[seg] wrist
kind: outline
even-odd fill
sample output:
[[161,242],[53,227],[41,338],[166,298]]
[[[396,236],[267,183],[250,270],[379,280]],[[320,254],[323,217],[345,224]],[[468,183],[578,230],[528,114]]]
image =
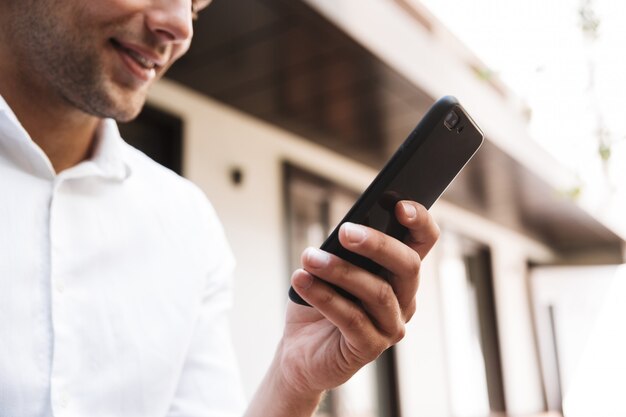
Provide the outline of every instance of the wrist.
[[274,358],[266,375],[249,406],[246,417],[265,417],[269,415],[276,417],[309,417],[313,415],[323,395],[323,390],[308,389],[304,384],[299,384],[288,376],[293,374],[293,368],[289,364],[284,353],[282,340],[279,345]]
[[306,378],[301,367],[294,362],[299,360],[292,357],[285,351],[283,341],[281,340],[270,368],[269,376],[276,392],[280,393],[286,407],[299,406],[307,406],[311,407],[311,413],[316,409],[324,393],[324,390],[309,387],[306,383]]

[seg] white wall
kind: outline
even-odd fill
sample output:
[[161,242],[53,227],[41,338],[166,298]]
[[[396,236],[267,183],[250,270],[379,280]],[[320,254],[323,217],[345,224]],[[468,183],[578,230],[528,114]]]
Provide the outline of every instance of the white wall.
[[398,374],[402,414],[408,416],[450,417],[450,408],[447,381],[446,353],[443,340],[438,277],[436,267],[436,259],[440,257],[439,248],[435,247],[423,264],[421,272],[417,310],[413,318],[406,327],[407,332],[404,340],[397,345]]
[[[328,151],[170,82],[162,79],[150,94],[150,103],[179,115],[184,119],[184,174],[203,189],[215,207],[222,221],[238,262],[235,278],[235,308],[232,318],[233,340],[242,371],[246,392],[251,396],[270,362],[276,345],[281,335],[290,273],[287,269],[284,215],[282,203],[282,162],[288,160],[314,172],[339,178],[339,182],[354,188],[363,188],[373,177],[373,172],[359,165],[347,161]],[[232,185],[229,173],[232,167],[240,167],[244,174],[243,184],[238,187]]]
[[[184,163],[185,175],[200,186],[210,198],[222,220],[238,261],[235,294],[236,298],[232,324],[234,344],[240,363],[247,393],[252,394],[270,361],[281,334],[290,271],[286,270],[286,235],[282,202],[282,162],[286,160],[355,190],[363,190],[375,175],[373,170],[287,132],[250,117],[164,79],[156,85],[150,96],[150,103],[182,116],[185,122]],[[530,317],[526,295],[521,289],[524,271],[522,267],[529,257],[537,261],[551,259],[550,251],[537,243],[440,200],[432,211],[441,226],[492,246],[495,266],[497,302],[507,400],[515,415],[541,410],[541,394],[530,324]],[[441,324],[437,264],[437,247],[424,263],[418,302],[418,312],[408,327],[408,335],[398,348],[403,413],[408,416],[424,415],[433,417],[450,415],[446,379],[446,360]],[[233,167],[240,167],[245,174],[243,186],[235,187],[230,182],[229,171]]]

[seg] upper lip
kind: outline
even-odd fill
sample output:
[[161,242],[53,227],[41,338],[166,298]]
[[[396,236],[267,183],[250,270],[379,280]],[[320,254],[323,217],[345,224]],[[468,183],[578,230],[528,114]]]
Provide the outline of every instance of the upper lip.
[[167,58],[151,49],[129,42],[117,39],[113,40],[124,48],[131,50],[149,60],[153,62],[156,66],[161,67],[165,66],[167,62]]

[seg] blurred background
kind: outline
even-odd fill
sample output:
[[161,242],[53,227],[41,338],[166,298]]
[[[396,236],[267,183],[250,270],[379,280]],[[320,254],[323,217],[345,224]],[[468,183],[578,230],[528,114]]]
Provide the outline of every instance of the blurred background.
[[434,101],[447,94],[457,96],[487,135],[483,148],[431,210],[442,230],[442,238],[423,265],[417,313],[408,326],[408,337],[344,385],[329,393],[317,414],[322,417],[626,416],[622,390],[626,385],[626,269],[624,263],[626,230],[626,129],[622,124],[626,101],[626,30],[621,19],[626,15],[624,3],[607,0],[531,1],[491,0],[215,0],[195,24],[195,38],[190,52],[154,87],[145,110],[135,122],[120,127],[126,139],[164,165],[191,179],[204,190],[220,215],[238,261],[232,331],[246,392],[251,396],[269,364],[281,333],[291,271],[299,266],[299,253],[308,245],[318,246]]

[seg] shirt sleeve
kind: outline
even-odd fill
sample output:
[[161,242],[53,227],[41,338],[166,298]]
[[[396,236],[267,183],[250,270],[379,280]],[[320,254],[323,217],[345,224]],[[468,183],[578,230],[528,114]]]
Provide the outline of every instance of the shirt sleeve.
[[235,264],[234,258],[226,240],[220,223],[207,201],[209,219],[208,242],[210,253],[206,255],[213,265],[208,274],[206,287],[201,302],[200,311],[175,394],[167,417],[240,417],[245,411],[245,402],[229,328],[229,314],[232,304],[232,275]]

